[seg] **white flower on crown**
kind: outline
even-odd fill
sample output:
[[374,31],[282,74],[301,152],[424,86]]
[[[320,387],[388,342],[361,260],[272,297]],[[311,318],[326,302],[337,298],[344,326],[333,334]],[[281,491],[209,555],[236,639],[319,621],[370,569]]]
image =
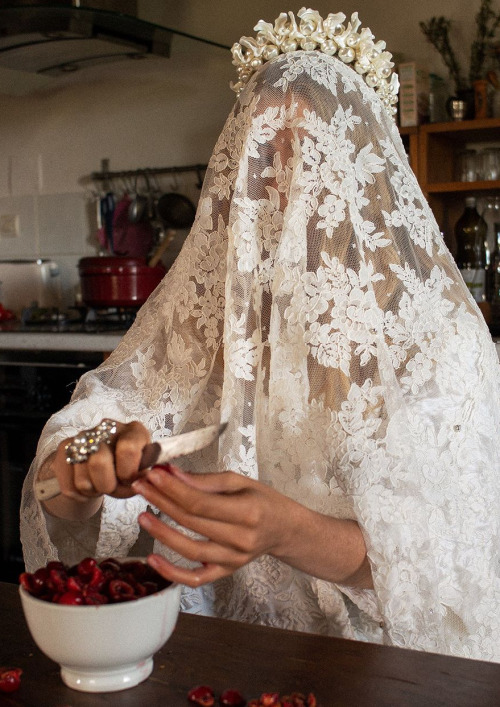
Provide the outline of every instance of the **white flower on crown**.
[[281,13],[273,25],[260,19],[254,29],[257,33],[256,37],[243,37],[232,46],[233,63],[237,68],[238,80],[231,83],[231,88],[239,95],[252,75],[263,63],[276,57],[280,54],[301,50],[309,51],[317,50],[331,56],[335,55],[346,64],[352,64],[355,71],[364,77],[366,84],[376,91],[390,115],[395,116],[398,97],[399,82],[397,75],[392,72],[393,67],[392,56],[386,49],[386,44],[382,41],[374,42],[374,36],[369,28],[360,28],[361,23],[357,12],[353,13],[347,25],[343,24],[347,17],[342,13],[330,14],[324,20],[316,10],[303,8],[298,12],[299,24],[296,19],[293,12]]

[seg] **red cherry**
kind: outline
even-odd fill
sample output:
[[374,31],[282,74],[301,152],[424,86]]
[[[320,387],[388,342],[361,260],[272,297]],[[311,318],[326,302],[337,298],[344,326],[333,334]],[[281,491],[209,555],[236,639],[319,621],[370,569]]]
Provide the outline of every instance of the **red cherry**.
[[88,581],[88,586],[94,589],[101,589],[104,584],[106,579],[103,572],[101,568],[96,565],[93,569],[90,577]]
[[84,596],[84,604],[89,605],[100,605],[109,603],[108,597],[103,594],[96,591],[87,591]]
[[246,704],[246,700],[238,690],[232,689],[226,689],[221,695],[219,699],[220,705],[223,707],[244,707]]
[[66,585],[67,589],[76,592],[82,592],[83,588],[83,582],[81,578],[77,576],[69,576]]
[[51,568],[49,571],[49,577],[46,584],[50,584],[57,592],[63,592],[66,588],[67,578],[67,574],[64,569],[56,568]]
[[38,595],[45,591],[47,587],[48,573],[47,568],[39,568],[32,576],[32,580],[33,586]]
[[114,579],[109,582],[108,588],[108,592],[111,600],[115,602],[127,601],[135,599],[134,589],[129,583],[119,579]]
[[0,667],[0,691],[7,693],[10,693],[15,691],[20,687],[21,681],[20,677],[23,672],[21,668],[12,668]]
[[109,571],[116,573],[120,570],[120,563],[113,558],[109,558],[99,562],[99,566],[104,572]]
[[77,568],[77,574],[82,577],[88,578],[92,577],[94,569],[97,565],[97,563],[95,559],[88,557],[79,562]]
[[260,697],[260,703],[262,707],[278,707],[280,698],[279,693],[263,693]]
[[67,591],[61,595],[57,601],[58,604],[73,605],[80,605],[84,603],[84,599],[83,594],[72,591]]
[[62,562],[58,561],[49,561],[46,566],[46,569],[49,571],[53,569],[64,571],[66,571],[66,567],[65,566]]
[[203,707],[212,707],[215,703],[215,699],[214,692],[210,686],[201,685],[191,689],[188,693],[188,700],[193,703],[197,705],[201,705]]
[[131,574],[135,579],[140,581],[146,577],[149,573],[149,566],[143,562],[137,561],[128,561],[123,563],[121,568],[123,572]]
[[281,698],[281,703],[282,707],[307,707],[305,695],[295,692],[290,695],[285,696]]
[[110,557],[97,563],[95,559],[88,557],[70,567],[58,561],[51,561],[47,565],[33,573],[24,572],[19,575],[19,581],[22,587],[32,595],[51,603],[94,604],[120,602],[138,599],[160,591],[172,583],[163,578],[151,567],[145,563],[138,561],[121,562]]
[[19,575],[19,581],[22,587],[29,593],[33,594],[34,590],[32,573],[24,572]]

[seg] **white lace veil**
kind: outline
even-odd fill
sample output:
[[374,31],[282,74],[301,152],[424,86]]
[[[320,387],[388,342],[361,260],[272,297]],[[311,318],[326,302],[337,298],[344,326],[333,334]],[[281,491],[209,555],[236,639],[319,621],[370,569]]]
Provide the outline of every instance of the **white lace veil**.
[[[98,370],[83,377],[69,406],[49,420],[40,442],[38,456],[26,485],[23,510],[23,540],[27,561],[32,567],[57,554],[30,490],[34,469],[61,439],[106,417],[143,420],[155,437],[185,431],[223,419],[229,424],[219,446],[183,461],[182,467],[195,471],[231,470],[256,478],[322,513],[358,519],[366,540],[376,589],[357,592],[311,578],[266,556],[242,569],[232,578],[201,590],[185,590],[183,609],[298,629],[335,633],[421,649],[500,661],[499,543],[500,429],[499,363],[487,327],[465,287],[409,165],[396,127],[372,89],[349,67],[321,53],[299,51],[277,57],[254,74],[230,114],[209,163],[194,225],[178,258],[115,352]],[[142,501],[136,498],[125,502],[106,498],[97,550],[103,554],[127,552],[137,536],[135,518]]]

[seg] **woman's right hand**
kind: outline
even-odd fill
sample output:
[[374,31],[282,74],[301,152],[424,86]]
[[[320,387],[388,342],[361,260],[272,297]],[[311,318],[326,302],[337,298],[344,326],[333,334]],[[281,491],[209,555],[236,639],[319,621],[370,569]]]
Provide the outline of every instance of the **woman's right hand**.
[[48,458],[39,471],[38,480],[57,477],[61,491],[59,496],[44,502],[45,509],[52,515],[71,520],[84,520],[95,514],[101,506],[103,495],[108,495],[118,498],[127,498],[136,494],[130,485],[139,477],[139,465],[143,448],[150,440],[150,433],[140,422],[135,421],[128,423],[117,422],[117,432],[112,438],[110,444],[101,443],[97,451],[89,455],[86,461],[74,464],[66,462],[67,453],[66,446],[74,438],[67,438],[60,443],[55,454]]

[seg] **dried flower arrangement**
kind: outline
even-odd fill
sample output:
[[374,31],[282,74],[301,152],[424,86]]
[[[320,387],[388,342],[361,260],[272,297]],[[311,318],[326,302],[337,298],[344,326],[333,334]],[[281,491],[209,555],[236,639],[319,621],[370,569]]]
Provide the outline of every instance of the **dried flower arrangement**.
[[449,38],[451,21],[444,17],[433,17],[427,22],[419,22],[420,27],[429,42],[436,48],[444,62],[457,92],[471,87],[476,80],[485,78],[487,70],[486,66],[490,45],[495,36],[497,29],[500,24],[500,13],[495,12],[491,6],[491,0],[481,0],[480,8],[475,18],[476,26],[476,34],[471,45],[470,56],[470,62],[468,80],[466,80],[458,62]]

